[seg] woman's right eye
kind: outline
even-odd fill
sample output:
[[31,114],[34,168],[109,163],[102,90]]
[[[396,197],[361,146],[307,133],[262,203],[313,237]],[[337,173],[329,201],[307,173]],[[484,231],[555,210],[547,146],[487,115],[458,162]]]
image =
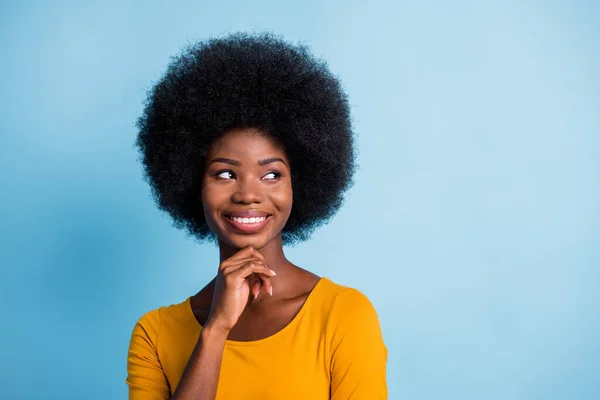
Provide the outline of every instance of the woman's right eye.
[[225,171],[220,171],[216,173],[216,177],[222,179],[233,179],[234,177],[234,175],[232,171],[227,170]]

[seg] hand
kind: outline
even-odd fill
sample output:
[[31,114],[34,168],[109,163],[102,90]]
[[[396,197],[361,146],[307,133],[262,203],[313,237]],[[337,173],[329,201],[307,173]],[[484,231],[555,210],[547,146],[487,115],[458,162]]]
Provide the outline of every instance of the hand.
[[228,333],[232,330],[249,301],[249,295],[256,297],[262,288],[265,293],[272,294],[272,288],[271,277],[276,276],[275,272],[266,267],[264,256],[249,245],[220,264],[216,280],[212,303],[206,325],[216,326]]

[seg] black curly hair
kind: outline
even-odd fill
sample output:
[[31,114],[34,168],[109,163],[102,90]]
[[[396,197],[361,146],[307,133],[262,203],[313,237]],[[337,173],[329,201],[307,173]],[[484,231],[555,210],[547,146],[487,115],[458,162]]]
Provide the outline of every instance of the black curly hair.
[[158,207],[173,218],[175,227],[183,229],[200,241],[216,239],[207,226],[199,196],[205,159],[211,144],[221,135],[233,128],[257,128],[282,146],[289,158],[292,173],[293,205],[290,216],[282,232],[282,244],[292,244],[307,239],[316,228],[328,222],[341,206],[346,192],[352,185],[357,162],[348,100],[338,80],[329,70],[325,62],[314,57],[305,45],[293,45],[270,33],[251,34],[236,33],[188,45],[180,56],[173,59],[166,72],[148,93],[144,110],[137,122],[138,132],[136,144],[140,152],[146,180],[150,185]]

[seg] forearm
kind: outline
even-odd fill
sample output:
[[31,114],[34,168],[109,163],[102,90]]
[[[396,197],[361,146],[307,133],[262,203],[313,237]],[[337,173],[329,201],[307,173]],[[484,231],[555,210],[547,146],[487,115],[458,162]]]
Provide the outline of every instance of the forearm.
[[207,325],[202,330],[197,343],[192,353],[184,371],[178,386],[171,400],[186,400],[190,399],[199,400],[214,400],[216,395],[222,359],[225,343],[228,333],[221,329],[212,327]]

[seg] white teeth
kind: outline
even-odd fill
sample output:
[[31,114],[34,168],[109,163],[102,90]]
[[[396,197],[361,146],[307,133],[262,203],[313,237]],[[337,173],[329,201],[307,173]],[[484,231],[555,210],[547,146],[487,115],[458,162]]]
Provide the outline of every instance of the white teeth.
[[239,223],[250,224],[258,223],[263,221],[267,218],[265,217],[258,217],[246,218],[234,217],[230,217],[232,220]]

